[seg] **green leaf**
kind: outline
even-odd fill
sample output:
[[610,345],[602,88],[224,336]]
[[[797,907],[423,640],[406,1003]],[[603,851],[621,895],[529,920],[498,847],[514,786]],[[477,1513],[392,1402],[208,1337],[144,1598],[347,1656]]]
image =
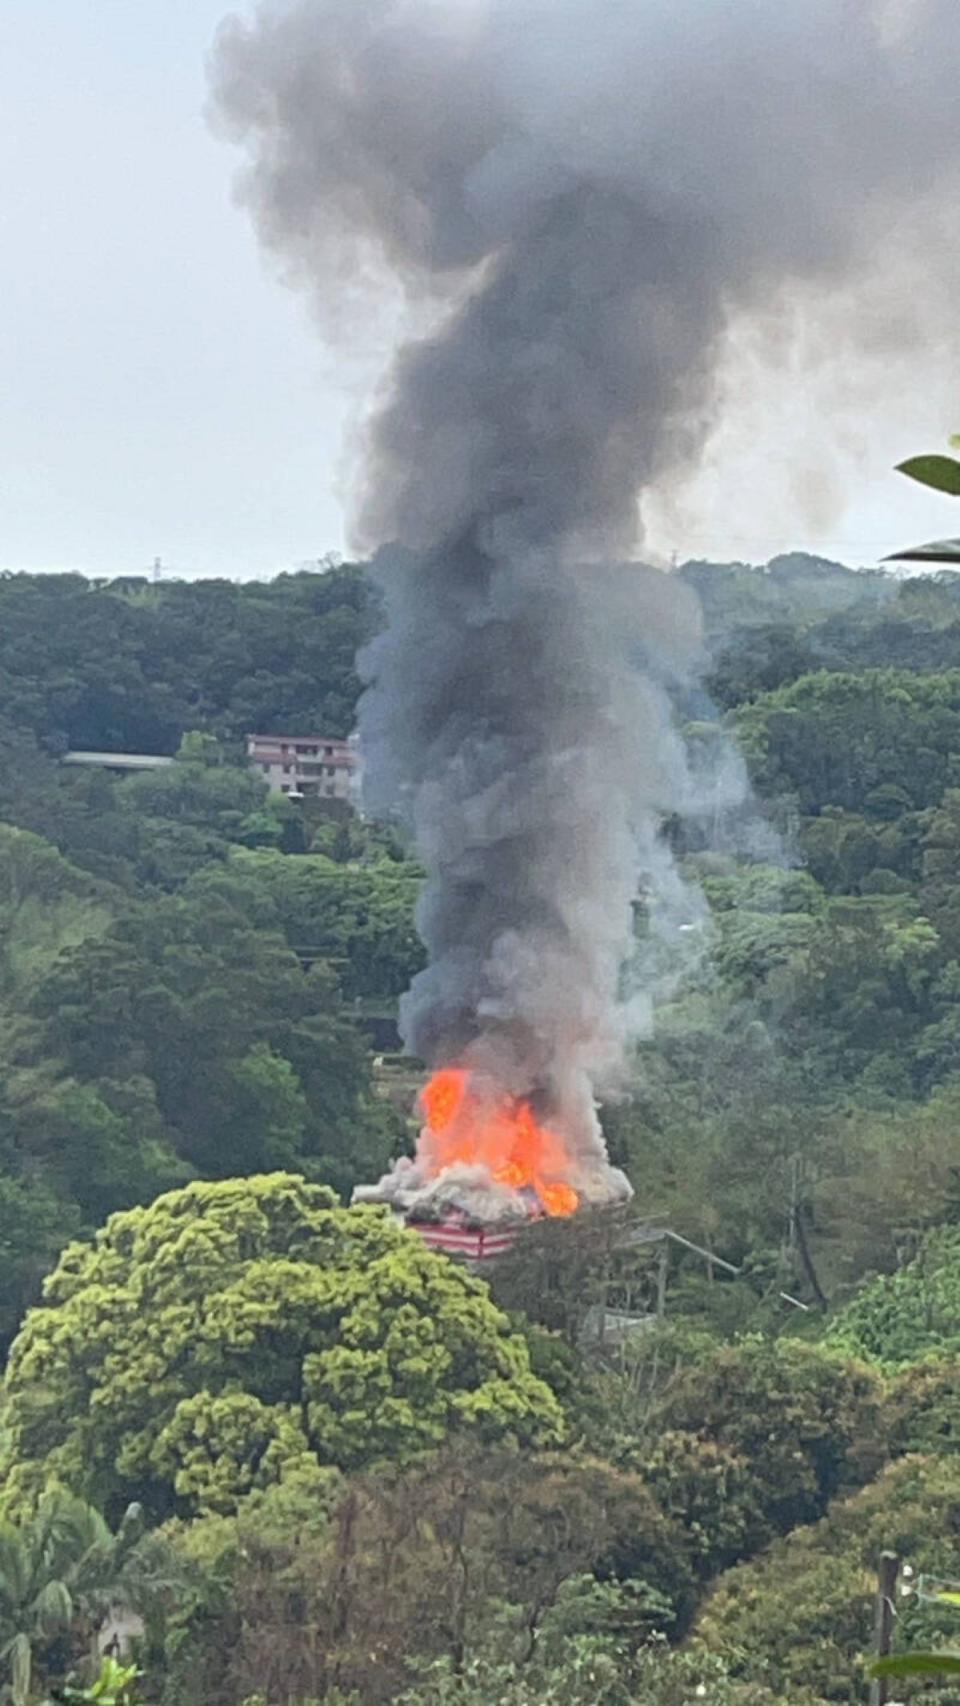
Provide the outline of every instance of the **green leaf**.
[[953,458],[941,455],[927,455],[911,458],[897,466],[897,471],[926,486],[951,495],[960,496],[960,462]]
[[944,1674],[960,1675],[960,1653],[947,1651],[903,1653],[877,1662],[871,1669],[870,1675],[877,1677],[901,1677],[915,1675]]
[[5,1656],[9,1659],[11,1676],[11,1696],[14,1706],[26,1706],[30,1692],[32,1665],[32,1650],[29,1638],[23,1631],[13,1637],[5,1649]]
[[45,1636],[52,1635],[69,1626],[73,1615],[73,1603],[69,1589],[62,1580],[53,1580],[46,1583],[38,1594],[34,1603],[34,1609],[40,1632]]

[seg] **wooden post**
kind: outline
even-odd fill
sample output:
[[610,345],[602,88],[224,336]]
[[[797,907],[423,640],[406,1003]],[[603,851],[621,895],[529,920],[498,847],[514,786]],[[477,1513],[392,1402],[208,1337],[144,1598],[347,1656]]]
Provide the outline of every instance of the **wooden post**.
[[[884,1658],[890,1654],[895,1616],[895,1597],[900,1567],[900,1558],[892,1551],[883,1551],[879,1565],[874,1627],[874,1651],[877,1658]],[[888,1699],[888,1683],[886,1678],[875,1678],[871,1681],[869,1698],[870,1706],[885,1706]]]

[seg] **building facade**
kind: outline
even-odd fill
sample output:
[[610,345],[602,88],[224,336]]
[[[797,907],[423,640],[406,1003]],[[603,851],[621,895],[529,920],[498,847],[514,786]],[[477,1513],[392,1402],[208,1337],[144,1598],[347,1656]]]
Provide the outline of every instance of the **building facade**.
[[355,804],[359,771],[359,756],[355,740],[345,740],[319,736],[290,736],[267,734],[252,734],[247,737],[247,752],[250,766],[264,778],[271,792],[295,798],[309,797],[339,800]]

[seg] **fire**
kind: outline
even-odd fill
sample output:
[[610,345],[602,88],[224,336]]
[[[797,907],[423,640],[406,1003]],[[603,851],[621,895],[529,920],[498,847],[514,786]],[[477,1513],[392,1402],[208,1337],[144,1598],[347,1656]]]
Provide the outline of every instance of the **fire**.
[[421,1103],[427,1117],[428,1127],[435,1135],[445,1132],[455,1120],[463,1105],[469,1084],[469,1076],[466,1072],[454,1069],[437,1072],[421,1093]]
[[580,1205],[578,1195],[572,1187],[562,1182],[542,1183],[537,1187],[540,1199],[547,1214],[554,1217],[570,1217]]
[[495,1182],[520,1192],[527,1191],[534,1195],[544,1213],[552,1217],[569,1217],[580,1205],[577,1191],[565,1181],[571,1169],[570,1157],[560,1133],[539,1122],[529,1101],[495,1094],[477,1084],[465,1068],[446,1068],[435,1073],[419,1097],[425,1120],[418,1158],[433,1179],[453,1165],[462,1163],[485,1166]]

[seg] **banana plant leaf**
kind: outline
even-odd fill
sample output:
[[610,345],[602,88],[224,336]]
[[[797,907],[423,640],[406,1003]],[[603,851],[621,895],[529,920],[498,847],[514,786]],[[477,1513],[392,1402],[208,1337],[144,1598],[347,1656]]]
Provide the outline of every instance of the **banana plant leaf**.
[[883,560],[890,562],[901,561],[913,561],[933,563],[960,563],[960,538],[937,541],[895,552]]
[[898,465],[897,471],[929,488],[954,496],[960,495],[960,463],[954,458],[936,454],[915,456]]
[[871,1667],[870,1675],[876,1677],[903,1677],[917,1675],[940,1675],[945,1674],[960,1675],[960,1652],[945,1651],[903,1653],[881,1660]]

